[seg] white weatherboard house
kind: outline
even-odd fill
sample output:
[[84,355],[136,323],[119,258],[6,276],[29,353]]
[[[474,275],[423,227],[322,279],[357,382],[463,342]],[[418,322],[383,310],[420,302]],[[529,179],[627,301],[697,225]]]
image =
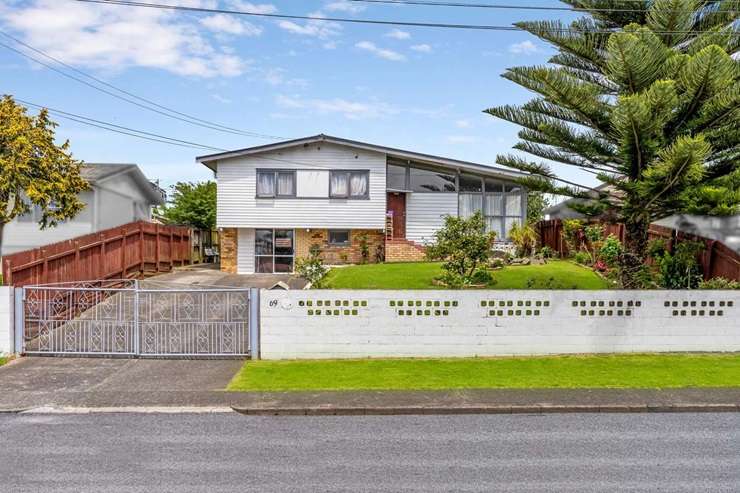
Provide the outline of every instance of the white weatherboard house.
[[222,270],[239,273],[293,272],[295,258],[308,256],[311,245],[318,245],[326,262],[331,264],[356,263],[364,259],[373,262],[385,257],[386,261],[410,261],[423,259],[423,246],[443,224],[445,215],[468,216],[479,210],[484,214],[488,227],[496,233],[499,240],[505,241],[512,226],[523,221],[526,215],[526,191],[514,182],[523,174],[516,171],[329,136],[320,135],[200,157],[196,160],[215,171],[217,184],[217,226],[222,229]]
[[90,183],[90,189],[79,194],[79,199],[85,203],[85,208],[74,217],[53,227],[41,230],[38,223],[41,217],[41,211],[37,206],[28,213],[13,220],[5,228],[1,255],[6,255],[77,237],[140,220],[151,220],[153,207],[164,203],[164,193],[159,187],[149,181],[136,164],[85,163],[80,174]]

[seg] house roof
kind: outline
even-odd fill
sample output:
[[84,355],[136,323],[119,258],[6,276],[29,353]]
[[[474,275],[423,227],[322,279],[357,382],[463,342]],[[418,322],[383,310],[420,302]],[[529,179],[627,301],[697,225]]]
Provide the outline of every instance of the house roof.
[[130,174],[135,183],[138,185],[142,192],[150,201],[153,205],[160,205],[164,204],[164,193],[157,185],[149,181],[140,169],[138,165],[130,163],[84,163],[81,172],[82,177],[86,179],[91,185],[97,185],[102,183],[111,178],[124,174]]
[[412,151],[394,148],[322,134],[312,136],[225,152],[196,157],[196,161],[201,163],[215,171],[216,161],[250,155],[319,142],[326,142],[353,148],[381,152],[393,157],[408,159],[441,166],[485,174],[515,178],[526,176],[524,173],[506,168],[492,166]]

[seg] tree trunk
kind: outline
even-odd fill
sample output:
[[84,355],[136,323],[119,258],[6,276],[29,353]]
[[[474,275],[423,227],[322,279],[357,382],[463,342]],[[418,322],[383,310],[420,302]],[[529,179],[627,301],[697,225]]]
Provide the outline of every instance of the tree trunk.
[[650,221],[649,217],[642,215],[637,216],[633,216],[624,221],[625,233],[624,246],[624,250],[620,260],[620,280],[623,289],[639,289],[643,287],[640,281],[640,275],[647,256],[648,236]]

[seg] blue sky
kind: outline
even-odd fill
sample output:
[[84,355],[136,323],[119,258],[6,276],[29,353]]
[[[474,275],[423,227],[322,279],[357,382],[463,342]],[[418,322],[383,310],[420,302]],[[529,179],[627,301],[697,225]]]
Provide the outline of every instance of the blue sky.
[[[72,65],[138,95],[207,120],[249,131],[290,138],[322,133],[490,164],[498,153],[507,152],[516,141],[517,127],[481,113],[488,106],[526,101],[530,96],[525,90],[499,77],[506,67],[544,63],[551,52],[547,46],[526,33],[357,25],[170,12],[140,8],[86,4],[68,0],[1,0],[0,7],[1,29]],[[0,91],[34,103],[134,128],[228,149],[259,145],[269,140],[226,134],[172,120],[115,99],[52,72],[0,47]],[[364,4],[342,0],[289,0],[253,3],[237,0],[158,0],[163,3],[304,15],[503,25],[526,19],[565,18],[565,13]],[[152,143],[59,119],[58,137],[70,139],[75,156],[90,162],[136,162],[149,177],[168,185],[179,180],[209,179],[209,171],[193,161],[195,156],[209,152]],[[527,5],[563,5],[553,0],[532,1]],[[564,170],[564,176],[576,177],[572,170]]]

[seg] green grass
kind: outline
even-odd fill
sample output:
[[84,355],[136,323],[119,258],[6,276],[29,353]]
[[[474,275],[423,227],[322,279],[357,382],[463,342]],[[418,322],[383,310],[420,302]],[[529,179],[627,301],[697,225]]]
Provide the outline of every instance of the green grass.
[[0,367],[9,361],[8,358],[0,357]]
[[[441,263],[421,262],[418,263],[398,263],[359,265],[333,269],[327,275],[324,286],[331,289],[442,289],[431,282],[442,273]],[[493,271],[496,283],[490,286],[491,289],[526,289],[528,279],[533,278],[541,282],[553,277],[558,286],[567,289],[584,289],[588,290],[605,289],[609,287],[606,281],[589,269],[567,261],[554,260],[544,265],[508,266],[503,269]]]
[[248,361],[228,386],[228,390],[238,391],[396,390],[420,390],[506,388],[667,388],[694,387],[740,387],[740,355],[645,354],[641,355],[612,355],[455,359],[391,359],[337,360]]

